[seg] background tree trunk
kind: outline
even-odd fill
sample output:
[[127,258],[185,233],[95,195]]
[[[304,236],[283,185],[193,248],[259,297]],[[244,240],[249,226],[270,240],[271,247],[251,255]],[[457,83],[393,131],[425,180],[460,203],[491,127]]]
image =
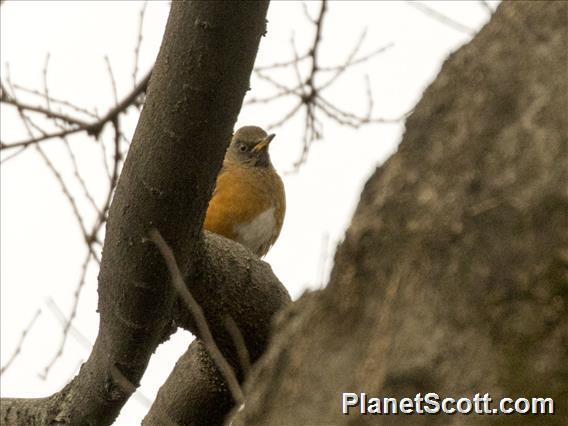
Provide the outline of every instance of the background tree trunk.
[[[436,392],[443,396],[460,397],[489,392],[492,397],[554,397],[557,414],[546,418],[549,424],[565,424],[568,383],[568,317],[566,313],[568,248],[566,173],[568,169],[567,46],[568,2],[552,2],[506,2],[499,7],[492,20],[471,43],[451,56],[408,120],[406,133],[398,152],[371,177],[363,191],[359,205],[343,243],[338,250],[329,286],[323,291],[306,295],[280,315],[271,346],[256,366],[245,388],[248,392],[245,408],[233,418],[233,424],[306,425],[389,421],[394,419],[341,415],[341,392],[363,392],[377,396],[413,396],[419,392]],[[494,422],[505,419],[488,416],[414,416],[403,419],[411,423]],[[522,416],[522,422],[542,422],[544,417]]]

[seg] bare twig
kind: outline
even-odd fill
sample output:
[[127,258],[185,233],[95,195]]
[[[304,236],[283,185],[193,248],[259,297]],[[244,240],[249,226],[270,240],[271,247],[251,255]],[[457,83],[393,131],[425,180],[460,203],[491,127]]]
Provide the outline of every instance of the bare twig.
[[246,376],[250,370],[251,364],[250,360],[250,356],[243,337],[236,323],[232,317],[227,316],[225,320],[225,327],[231,336],[238,356],[241,367]]
[[[87,109],[78,106],[68,101],[52,97],[53,96],[49,95],[49,100],[52,104],[54,103],[75,110],[75,111],[96,119],[99,118],[96,112],[90,111]],[[39,91],[34,89],[30,89],[14,83],[13,86],[14,89],[22,92],[42,97],[45,97],[45,93]],[[59,117],[58,118],[66,119],[70,117],[66,116],[65,118]],[[44,111],[37,111],[42,112],[45,116],[46,112]],[[80,124],[78,121],[76,124]]]
[[481,5],[489,14],[491,17],[494,13],[494,11],[492,8],[486,0],[479,0],[479,2]]
[[32,328],[41,313],[41,309],[38,309],[29,323],[22,332],[19,339],[14,351],[8,360],[0,369],[0,375],[2,375],[12,364],[21,352],[22,347],[27,335]]
[[134,63],[132,76],[133,82],[133,87],[136,87],[136,82],[137,84],[138,79],[139,55],[142,42],[143,38],[142,33],[145,14],[146,9],[147,5],[147,1],[144,1],[139,14],[139,24],[138,29],[137,40],[136,45],[134,51]]
[[[87,350],[91,350],[93,343],[79,330],[72,324],[69,326],[69,334],[74,337],[77,342],[84,348]],[[50,310],[61,324],[64,329],[68,325],[68,320],[60,308],[52,298],[49,298],[46,302],[46,304]],[[147,408],[151,406],[152,401],[138,389],[133,395],[133,396],[141,405]],[[78,365],[79,368],[83,361],[81,360]],[[75,376],[76,370],[72,376]]]
[[301,4],[303,13],[307,20],[313,24],[317,23],[316,22],[314,18],[313,19],[309,13],[306,3],[302,1]]
[[57,304],[53,298],[49,297],[46,301],[46,305],[60,323],[63,329],[67,326],[69,327],[69,334],[75,338],[75,339],[84,349],[89,350],[91,349],[93,345],[91,341],[78,329],[71,323],[69,326],[68,325],[68,319]]
[[363,125],[371,123],[398,123],[403,120],[408,115],[406,113],[399,117],[392,118],[374,117],[361,117],[349,112],[343,110],[335,106],[325,99],[320,97],[317,101],[319,109],[334,120],[343,125],[355,128],[359,128]]
[[[291,36],[290,43],[291,47],[293,56],[296,60],[293,64],[292,68],[296,77],[299,90],[298,91],[300,99],[303,100],[307,98],[307,92],[308,88],[306,87],[307,83],[307,79],[304,81],[301,75],[299,64],[299,54],[296,46],[295,39],[294,35]],[[314,50],[314,48],[308,52],[310,59]],[[277,86],[278,87],[275,83],[271,83]]]
[[292,95],[301,96],[302,94],[303,84],[298,84],[291,88],[284,85],[271,78],[271,77],[260,72],[257,72],[257,76],[261,79],[269,83],[279,90],[279,91],[274,94],[265,97],[249,98],[244,104],[249,104],[268,103],[280,98],[288,95]]
[[260,66],[255,67],[254,72],[256,73],[268,70],[271,70],[279,68],[285,68],[290,66],[294,64],[295,62],[300,61],[300,62],[308,58],[309,58],[309,52],[307,52],[301,56],[297,58],[294,58],[290,60],[281,62],[276,62],[271,64]]
[[7,144],[9,143],[0,142],[0,150],[8,149],[21,148],[26,148],[31,145],[33,145],[46,140],[60,138],[64,137],[86,130],[86,128],[80,127],[75,128],[52,133],[46,133],[41,136],[36,137],[32,137],[26,140]]
[[[3,162],[13,158],[23,152],[30,146],[34,146],[36,150],[58,182],[64,195],[69,202],[81,230],[88,251],[82,266],[82,272],[74,294],[73,304],[68,319],[62,315],[63,328],[61,341],[55,354],[39,376],[45,379],[54,365],[64,352],[69,335],[78,333],[73,325],[77,312],[81,290],[84,286],[88,267],[91,261],[101,263],[95,248],[100,243],[99,235],[107,218],[108,212],[123,160],[121,141],[130,142],[120,128],[119,117],[130,105],[134,105],[146,90],[150,77],[150,72],[138,83],[132,91],[119,102],[116,95],[116,86],[108,58],[105,58],[112,85],[115,105],[102,116],[68,102],[53,98],[49,92],[48,75],[49,56],[47,54],[43,71],[42,90],[32,90],[13,85],[10,79],[9,66],[5,66],[7,87],[0,81],[0,101],[16,109],[28,134],[28,139],[19,143],[7,144],[1,143],[0,149],[14,148],[13,153],[3,158]],[[66,136],[82,132],[98,138],[107,123],[112,123],[114,131],[112,154],[107,162],[106,145],[104,139],[100,142],[109,181],[107,194],[102,203],[97,204],[80,172],[80,168],[73,149]],[[90,229],[80,209],[76,197],[58,167],[51,160],[47,150],[43,150],[39,142],[53,138],[60,139],[64,145],[76,179],[84,195],[97,214]],[[36,123],[28,114],[36,114],[51,119],[51,123],[59,129],[55,131],[48,131]],[[33,104],[20,101],[16,96],[16,90],[40,97],[41,103]],[[149,399],[141,395],[139,399],[147,406]],[[83,336],[82,343],[90,345]],[[64,111],[72,110],[70,114]]]
[[158,231],[153,228],[150,232],[150,239],[158,248],[167,265],[171,278],[172,283],[186,304],[194,319],[201,338],[210,355],[224,378],[235,402],[240,406],[245,398],[234,371],[219,349],[211,333],[203,312],[201,308],[188,289],[184,281],[175,259],[174,253]]
[[[46,133],[37,137],[31,137],[27,140],[10,143],[0,143],[0,149],[12,149],[21,147],[25,147],[51,139],[64,137],[76,133],[85,131],[90,135],[97,137],[100,133],[105,125],[110,122],[132,105],[135,101],[146,89],[151,75],[151,70],[139,83],[134,90],[107,112],[104,116],[92,123],[85,123],[79,124],[77,119],[70,117],[64,118],[61,113],[56,117],[65,121],[75,121],[76,126],[67,130],[51,133]],[[22,111],[30,110],[41,113],[49,117],[55,114],[51,111],[48,112],[37,107],[30,109],[28,105],[20,103],[19,101],[14,100],[14,102],[7,102]],[[4,96],[0,101],[4,102]]]
[[281,126],[291,118],[299,111],[303,104],[304,103],[300,102],[295,106],[279,120],[273,123],[266,126],[266,130],[271,130]]
[[326,68],[326,70],[335,72],[326,83],[322,83],[319,87],[320,92],[332,85],[346,70],[351,68],[356,65],[363,63],[378,55],[383,53],[393,46],[393,42],[376,49],[368,54],[356,59],[355,58],[366,36],[366,32],[363,32],[359,40],[342,65]]
[[120,149],[120,145],[121,135],[118,115],[113,122],[114,132],[114,147],[113,166],[112,171],[109,176],[109,186],[106,198],[97,218],[96,222],[90,234],[95,238],[102,226],[106,221],[112,198],[117,183],[121,165],[122,163],[122,155]]
[[26,111],[41,113],[48,118],[58,119],[63,121],[71,125],[86,126],[90,124],[80,119],[79,119],[63,114],[59,113],[48,108],[37,106],[32,105],[16,100],[8,95],[4,90],[0,97],[0,102],[10,105],[12,105],[19,109]]
[[107,153],[106,146],[104,142],[105,141],[101,141],[100,147],[101,149],[101,155],[106,174],[109,179],[111,178],[111,173],[109,164],[107,158]]
[[[62,137],[61,140],[65,147],[73,167],[75,177],[82,189],[85,196],[98,213],[98,208],[87,187],[85,182],[80,173],[74,153],[66,137]],[[47,78],[48,71],[48,67],[50,55],[47,53],[43,74],[43,85],[44,97],[46,104],[47,110],[51,111],[51,104],[49,92],[48,77]],[[55,125],[63,130],[65,129],[57,120],[53,120]],[[36,129],[43,133],[45,133],[40,129]],[[35,124],[31,120],[30,124]]]
[[[61,342],[55,354],[40,376],[45,379],[52,367],[63,354],[68,335],[73,328],[72,323],[76,316],[80,294],[85,282],[86,272],[91,259],[101,263],[95,250],[95,245],[98,241],[98,235],[106,220],[110,204],[118,178],[122,161],[122,156],[120,148],[120,141],[125,138],[120,130],[119,121],[119,105],[110,111],[117,111],[116,115],[107,114],[108,117],[102,119],[110,119],[114,129],[114,152],[112,169],[109,173],[109,186],[106,198],[100,210],[88,189],[85,182],[80,173],[76,158],[69,143],[65,138],[61,137],[73,167],[74,175],[82,189],[84,194],[95,210],[97,214],[95,222],[89,232],[75,198],[60,172],[40,145],[35,145],[36,150],[55,177],[59,183],[63,193],[68,200],[76,217],[88,249],[87,255],[83,264],[81,276],[74,294],[74,300],[71,312],[63,327]],[[16,107],[31,140],[44,137],[48,134],[30,118],[26,115],[25,111],[42,113],[46,116],[52,115],[55,126],[62,127],[56,120],[59,119],[69,124],[69,118],[62,114],[53,112],[51,108],[51,98],[47,89],[47,70],[48,58],[43,73],[44,97],[47,107],[31,107],[21,103],[14,96],[10,97],[7,90],[2,86],[3,100],[7,100]],[[64,136],[70,129],[62,129],[59,135]],[[8,75],[8,83],[13,93],[14,91]],[[42,136],[34,136],[34,130]],[[91,126],[90,124],[80,123],[80,127],[86,125]]]
[[[35,145],[36,150],[40,155],[46,165],[59,183],[63,193],[68,200],[70,205],[79,225],[85,241],[91,250],[92,251],[91,244],[93,236],[88,233],[84,220],[80,212],[75,199],[57,168],[53,164],[43,149],[39,145]],[[97,258],[96,253],[92,252],[94,257]]]
[[427,16],[447,26],[463,33],[465,33],[471,36],[475,35],[476,31],[473,29],[453,19],[422,3],[415,1],[405,1],[408,5],[420,11]]
[[[369,80],[365,77],[368,110],[365,115],[360,116],[338,107],[323,96],[323,92],[336,83],[347,70],[370,60],[392,47],[393,43],[381,46],[364,55],[358,55],[366,36],[366,31],[362,32],[344,61],[340,65],[328,66],[322,66],[319,59],[326,14],[328,13],[328,2],[324,0],[320,4],[319,12],[315,18],[310,15],[305,4],[302,4],[303,11],[308,20],[314,27],[314,35],[309,49],[303,54],[299,54],[293,35],[291,41],[292,60],[255,68],[255,76],[268,83],[276,90],[268,96],[247,99],[246,104],[263,104],[270,103],[285,97],[298,97],[298,102],[279,119],[265,127],[273,129],[284,124],[296,116],[298,112],[303,111],[303,129],[302,147],[299,157],[293,164],[293,170],[286,173],[293,173],[299,170],[300,166],[307,160],[311,144],[323,137],[321,115],[325,116],[340,125],[356,128],[366,125],[384,123],[399,122],[400,118],[392,119],[372,116],[373,102]],[[277,68],[290,68],[296,79],[295,84],[288,86],[281,83],[263,71]],[[303,74],[300,68],[300,64],[310,60],[308,72]],[[319,76],[331,73],[324,82],[320,82]]]
[[21,147],[21,148],[13,152],[0,160],[0,164],[3,164],[16,157],[20,154],[24,152],[26,149],[26,147]]
[[[83,219],[79,211],[76,203],[61,175],[53,165],[49,158],[40,146],[35,146],[38,152],[48,167],[52,172],[60,184],[62,191],[70,203],[84,237],[86,241],[88,238]],[[31,119],[25,115],[24,111],[18,108],[19,115],[30,137],[34,137],[31,128],[32,125],[41,132],[44,132],[39,126],[35,125]],[[11,85],[10,81],[7,82]]]
[[104,58],[109,76],[111,84],[114,101],[115,105],[117,105],[119,101],[118,100],[117,88],[115,79],[111,64],[109,57],[105,55]]
[[85,196],[95,210],[100,214],[100,211],[83,178],[80,172],[78,164],[74,153],[72,149],[70,144],[66,138],[62,138],[65,147],[73,167],[73,172],[75,177],[82,189]]
[[318,68],[318,53],[321,39],[322,35],[322,31],[324,19],[327,11],[327,0],[322,0],[319,14],[317,19],[314,23],[316,27],[315,35],[312,49],[311,49],[310,53],[312,60],[312,73],[309,75],[313,75]]
[[[88,234],[86,230],[85,224],[74,198],[61,175],[57,169],[53,164],[47,155],[39,145],[35,145],[36,150],[40,155],[56,179],[59,183],[63,193],[69,201],[82,233],[85,241],[91,254],[96,261],[100,263],[97,255],[93,248],[92,244],[96,239],[96,234]],[[29,136],[33,138],[32,126],[41,133],[45,134],[44,130],[35,124],[25,113],[22,109],[18,108],[18,112],[25,128]],[[10,87],[12,87],[8,73],[8,78],[7,80]]]
[[151,75],[152,71],[150,70],[146,75],[130,93],[124,98],[113,108],[108,111],[99,121],[102,123],[101,128],[108,122],[112,121],[116,117],[123,112],[136,101],[137,98],[146,91]]
[[[378,55],[386,51],[396,45],[392,42],[391,42],[377,48],[369,53],[366,54],[355,59],[351,53],[348,58],[348,62],[340,65],[323,67],[320,66],[319,71],[322,72],[330,72],[352,67],[366,62]],[[356,45],[352,52],[358,52],[359,48],[359,45]],[[364,39],[360,39],[361,45]]]
[[46,379],[52,367],[62,355],[66,343],[74,320],[76,316],[80,295],[85,282],[86,274],[91,256],[91,252],[88,252],[82,266],[82,269],[80,279],[74,294],[74,298],[71,312],[63,327],[61,340],[58,348],[55,354],[51,360],[46,366],[43,371],[39,376],[42,380]]
[[47,53],[44,67],[43,72],[43,84],[44,98],[46,102],[46,106],[48,110],[51,110],[51,106],[50,102],[48,86],[47,79],[48,67],[49,63],[50,55],[51,54]]

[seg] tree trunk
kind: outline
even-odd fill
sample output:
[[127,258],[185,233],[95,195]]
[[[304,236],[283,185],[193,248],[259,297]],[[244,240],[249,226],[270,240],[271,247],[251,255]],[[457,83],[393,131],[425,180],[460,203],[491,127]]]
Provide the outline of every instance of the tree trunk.
[[[397,153],[374,173],[366,185],[344,242],[339,246],[330,282],[325,290],[307,295],[280,314],[272,343],[247,382],[247,405],[233,417],[233,425],[324,425],[395,421],[394,417],[361,416],[356,409],[347,416],[341,414],[341,392],[365,392],[371,396],[413,397],[417,393],[435,392],[444,398],[489,393],[493,400],[502,397],[553,397],[555,401],[555,416],[514,416],[513,421],[567,425],[568,355],[567,279],[568,249],[566,174],[568,163],[567,50],[568,2],[551,2],[507,2],[500,5],[490,23],[467,45],[451,55],[407,122],[404,138]],[[396,420],[419,424],[440,423],[503,422],[506,416],[396,416]]]

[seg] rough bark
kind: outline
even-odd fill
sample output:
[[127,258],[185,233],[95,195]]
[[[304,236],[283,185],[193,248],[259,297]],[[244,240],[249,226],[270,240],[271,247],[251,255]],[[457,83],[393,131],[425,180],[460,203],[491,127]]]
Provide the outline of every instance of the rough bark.
[[[217,235],[206,232],[206,239],[196,263],[191,265],[186,281],[193,295],[203,310],[216,343],[241,380],[245,377],[237,356],[234,339],[227,331],[225,322],[228,315],[234,320],[243,337],[251,362],[256,362],[267,345],[271,329],[271,317],[290,301],[288,293],[272,272],[271,268],[242,246]],[[207,354],[207,350],[199,341],[195,341],[177,363],[169,377],[160,390],[143,424],[150,425],[178,424],[183,425],[209,425],[222,424],[225,417],[233,405],[232,397],[216,367]],[[198,336],[194,321],[181,301],[175,315],[176,322]]]
[[[345,240],[339,247],[329,285],[325,290],[305,296],[281,313],[271,344],[247,380],[245,408],[232,418],[233,425],[323,425],[392,422],[458,424],[512,422],[567,424],[568,360],[567,270],[568,260],[567,198],[568,142],[567,2],[508,2],[501,4],[490,22],[470,43],[451,55],[409,119],[399,151],[373,174],[365,187]],[[363,392],[375,396],[410,396],[427,392],[456,397],[488,392],[493,397],[553,397],[557,403],[555,416],[434,416],[380,417],[341,414],[341,392]]]
[[[3,424],[110,424],[138,385],[151,355],[169,327],[172,318],[175,298],[166,267],[157,249],[147,239],[149,230],[156,227],[174,251],[181,264],[201,253],[201,228],[205,210],[248,84],[260,39],[265,30],[266,2],[173,2],[160,52],[150,82],[146,101],[117,188],[110,211],[99,277],[99,311],[101,316],[99,333],[90,357],[76,377],[64,389],[50,397],[38,399],[2,399],[0,415]],[[201,277],[208,282],[224,275],[216,273],[212,264]],[[200,281],[196,280],[191,285],[198,286]]]

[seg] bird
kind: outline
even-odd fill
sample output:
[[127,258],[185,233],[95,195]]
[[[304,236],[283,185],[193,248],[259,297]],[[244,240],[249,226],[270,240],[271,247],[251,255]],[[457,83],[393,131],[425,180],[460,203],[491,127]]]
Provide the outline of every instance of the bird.
[[272,164],[269,153],[269,146],[275,136],[256,126],[243,126],[235,132],[227,149],[206,214],[204,222],[204,229],[240,243],[259,257],[265,256],[280,234],[285,216],[286,202],[284,184]]

